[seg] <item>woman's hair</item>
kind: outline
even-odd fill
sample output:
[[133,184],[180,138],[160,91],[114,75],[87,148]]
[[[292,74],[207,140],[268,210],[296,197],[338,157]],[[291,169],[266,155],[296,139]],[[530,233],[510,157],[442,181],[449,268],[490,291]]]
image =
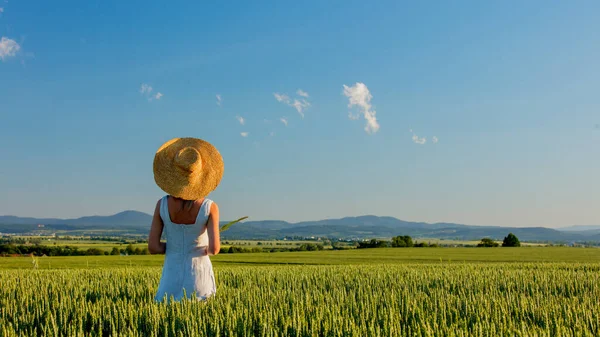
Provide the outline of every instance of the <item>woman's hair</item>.
[[187,208],[185,209],[189,210],[193,207],[195,200],[184,200],[183,204],[183,208]]
[[188,200],[173,196],[174,199],[183,201],[181,210],[185,209],[190,210],[193,206],[195,202],[195,200]]

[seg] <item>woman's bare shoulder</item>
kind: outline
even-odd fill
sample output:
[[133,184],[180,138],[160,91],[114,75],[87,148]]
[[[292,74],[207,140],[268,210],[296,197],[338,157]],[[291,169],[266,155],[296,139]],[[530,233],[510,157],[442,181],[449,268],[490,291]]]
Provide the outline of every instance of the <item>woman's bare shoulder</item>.
[[219,210],[218,204],[213,200],[211,200],[210,211],[211,214],[218,214]]

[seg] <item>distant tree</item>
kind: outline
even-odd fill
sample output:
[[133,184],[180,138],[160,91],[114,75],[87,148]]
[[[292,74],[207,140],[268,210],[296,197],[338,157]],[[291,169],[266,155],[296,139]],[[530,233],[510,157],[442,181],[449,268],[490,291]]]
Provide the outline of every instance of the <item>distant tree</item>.
[[390,242],[382,240],[372,239],[370,241],[360,242],[359,243],[357,248],[381,248],[388,247],[390,246]]
[[98,248],[90,248],[85,251],[85,255],[103,255],[104,253],[104,251]]
[[498,243],[489,238],[483,238],[479,244],[478,243],[477,247],[498,247],[499,245]]
[[110,253],[110,255],[119,255],[120,253],[118,248],[117,247],[113,247]]
[[504,239],[503,244],[502,242],[502,247],[520,247],[521,245],[519,240],[513,233],[509,233]]
[[392,238],[391,246],[394,247],[413,247],[414,245],[411,237],[407,235],[405,236],[396,236]]
[[133,255],[135,254],[135,250],[132,244],[131,244],[127,245],[127,246],[125,250],[128,256],[129,255]]

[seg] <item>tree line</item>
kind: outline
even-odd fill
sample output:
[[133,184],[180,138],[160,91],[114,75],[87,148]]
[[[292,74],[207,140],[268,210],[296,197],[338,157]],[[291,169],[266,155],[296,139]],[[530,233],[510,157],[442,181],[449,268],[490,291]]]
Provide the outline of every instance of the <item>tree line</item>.
[[148,255],[149,253],[147,247],[142,248],[134,247],[131,243],[125,248],[120,248],[114,247],[110,252],[97,248],[79,249],[78,247],[70,246],[62,246],[58,245],[54,246],[37,245],[0,244],[0,255],[28,255],[32,254],[36,256],[78,256],[101,255]]
[[398,236],[392,237],[391,241],[382,240],[378,239],[373,239],[366,241],[359,242],[357,248],[375,248],[398,247],[438,247],[438,245],[434,243],[433,244],[429,244],[425,242],[414,243],[412,237],[406,235]]
[[[73,246],[59,246],[61,245],[49,246],[36,244],[32,245],[8,243],[9,244],[0,244],[0,255],[28,255],[32,254],[36,256],[75,256],[98,255],[149,255],[147,247],[134,247],[131,243],[125,248],[113,247],[111,251],[107,251],[97,248],[80,249]],[[405,235],[392,237],[391,241],[375,239],[359,242],[356,248],[360,249],[365,248],[408,247],[438,247],[438,244],[429,244],[425,242],[415,243],[411,236]],[[280,252],[301,251],[320,251],[324,249],[323,244],[305,243],[297,247],[279,247],[275,248],[261,247],[255,247],[249,248],[232,246],[222,249],[221,253],[229,254],[234,253]],[[509,233],[503,240],[502,247],[517,247],[521,246],[519,239],[513,233]],[[500,244],[489,238],[483,238],[477,247],[498,247]],[[333,244],[333,249],[346,249],[341,247],[337,247]]]
[[[520,247],[521,245],[519,240],[513,233],[509,233],[504,239],[502,245],[502,247]],[[499,243],[496,242],[490,238],[483,238],[477,246],[478,247],[498,247]]]
[[[438,247],[438,244],[429,244],[424,242],[414,243],[412,238],[406,234],[402,236],[398,236],[392,237],[391,241],[375,239],[359,242],[357,248],[375,248],[398,247]],[[521,245],[519,240],[513,233],[509,233],[503,240],[502,247],[520,247]],[[497,247],[501,245],[490,238],[483,238],[477,245],[477,247]]]
[[[141,248],[135,247],[131,244],[124,248],[113,247],[110,252],[97,248],[79,249],[78,247],[68,246],[24,245],[10,244],[0,244],[0,256],[17,255],[52,256],[78,256],[101,255],[149,255],[147,247]],[[297,247],[279,247],[275,248],[261,247],[253,247],[251,248],[232,246],[224,248],[219,252],[224,254],[241,253],[274,252],[309,251],[320,251],[325,248],[322,244],[305,243]]]

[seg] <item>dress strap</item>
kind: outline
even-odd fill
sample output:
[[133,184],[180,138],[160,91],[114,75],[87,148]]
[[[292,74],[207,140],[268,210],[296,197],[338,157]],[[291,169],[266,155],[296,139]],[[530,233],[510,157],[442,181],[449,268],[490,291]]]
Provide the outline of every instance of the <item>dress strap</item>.
[[161,199],[160,210],[160,215],[163,221],[163,223],[167,221],[171,222],[170,221],[170,217],[168,209],[168,195],[166,195]]
[[209,216],[212,203],[212,200],[205,198],[202,205],[198,212],[198,214],[196,219],[196,223],[199,224],[205,225],[207,222]]

